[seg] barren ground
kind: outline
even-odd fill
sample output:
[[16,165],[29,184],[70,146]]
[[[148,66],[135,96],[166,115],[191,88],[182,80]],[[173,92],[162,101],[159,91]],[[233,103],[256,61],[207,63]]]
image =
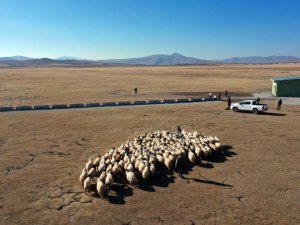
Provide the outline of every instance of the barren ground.
[[[175,66],[169,67],[165,66],[157,67],[109,67],[87,68],[53,68],[11,69],[0,69],[0,106],[7,106],[45,104],[64,104],[94,102],[147,99],[175,98],[208,96],[209,91],[216,95],[219,91],[223,94],[227,88],[231,95],[247,96],[251,93],[265,92],[271,90],[271,83],[270,78],[278,76],[286,76],[299,75],[300,71],[300,64],[294,65],[275,65],[271,66],[233,65],[201,66]],[[139,92],[138,96],[134,96],[133,90],[136,86]]]
[[[224,109],[225,103],[207,103],[201,104],[111,108],[0,113],[0,224],[189,224],[299,224],[300,198],[300,105],[284,105],[281,113],[275,112],[275,101],[269,101],[270,112],[263,115],[254,115],[246,113],[235,113]],[[243,66],[187,67],[121,67],[109,68],[0,70],[0,105],[91,102],[138,98],[143,99],[171,97],[176,92],[194,92],[221,91],[225,89],[241,94],[245,94],[269,90],[271,85],[269,78],[275,76],[299,74],[300,66],[262,66],[261,67]],[[175,129],[177,124],[188,130],[199,130],[206,134],[217,135],[228,150],[220,155],[205,161],[203,167],[195,166],[181,179],[175,174],[161,170],[150,182],[139,187],[116,184],[106,200],[85,195],[77,179],[89,156],[104,152],[142,133],[162,129]],[[141,88],[141,96],[135,97],[131,92],[135,85]]]

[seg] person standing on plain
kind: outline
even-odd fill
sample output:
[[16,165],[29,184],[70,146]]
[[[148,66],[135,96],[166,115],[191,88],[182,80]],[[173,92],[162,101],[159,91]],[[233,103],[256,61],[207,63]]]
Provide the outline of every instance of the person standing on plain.
[[231,105],[231,100],[230,96],[228,96],[227,101],[228,105],[228,109],[230,109]]
[[184,177],[183,176],[183,172],[185,172],[187,164],[186,158],[185,158],[182,154],[180,155],[176,158],[174,168],[175,166],[175,172],[176,170],[180,178]]
[[135,95],[137,95],[138,91],[137,88],[138,87],[134,88]]
[[280,111],[281,109],[282,101],[281,97],[278,101],[277,107],[277,111]]
[[225,92],[225,97],[227,97],[228,93],[227,89]]

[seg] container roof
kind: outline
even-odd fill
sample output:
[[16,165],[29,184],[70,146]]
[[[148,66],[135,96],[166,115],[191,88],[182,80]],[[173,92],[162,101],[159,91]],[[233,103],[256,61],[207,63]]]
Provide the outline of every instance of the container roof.
[[300,76],[288,76],[286,77],[277,77],[271,78],[271,80],[276,82],[279,81],[295,80],[297,80],[299,79],[300,81]]

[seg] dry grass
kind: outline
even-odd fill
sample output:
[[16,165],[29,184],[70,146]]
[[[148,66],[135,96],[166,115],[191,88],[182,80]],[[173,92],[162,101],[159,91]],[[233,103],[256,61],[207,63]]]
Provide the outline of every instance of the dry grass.
[[[116,100],[156,99],[169,98],[194,97],[206,95],[210,92],[224,92],[226,88],[228,91],[246,95],[253,92],[270,91],[271,87],[270,78],[276,76],[299,75],[300,71],[300,65],[247,66],[229,65],[221,66],[179,66],[169,67],[111,67],[89,68],[44,68],[22,69],[0,69],[0,105],[7,106],[38,104],[45,104],[98,102]],[[139,95],[135,97],[133,91],[134,87],[138,87],[139,91]]]
[[[236,113],[226,110],[223,103],[180,105],[172,105],[123,108],[101,108],[77,110],[62,110],[52,111],[0,113],[0,224],[188,224],[299,224],[300,194],[299,188],[300,154],[300,106],[283,106],[281,114],[276,114],[274,102],[268,102],[270,106],[270,113],[265,115],[256,115],[244,113]],[[283,70],[287,75],[296,74],[300,67],[292,66],[251,67],[241,66],[218,67],[130,67],[67,69],[0,70],[1,84],[1,105],[59,103],[68,103],[84,101],[109,100],[134,98],[131,92],[134,86],[139,86],[145,92],[143,98],[169,97],[172,92],[191,92],[227,89],[233,91],[246,93],[270,88],[269,77],[281,75]],[[102,154],[110,148],[119,145],[125,141],[142,133],[160,129],[175,129],[179,123],[184,129],[199,130],[207,134],[217,135],[225,145],[232,146],[226,153],[210,160],[202,167],[195,166],[185,175],[187,179],[179,179],[176,174],[163,172],[141,187],[115,185],[107,200],[85,196],[78,180],[79,173],[90,155]],[[111,93],[117,90],[124,90],[126,94],[117,95]],[[27,96],[27,100],[21,101],[20,96]],[[31,100],[29,96],[38,96]]]

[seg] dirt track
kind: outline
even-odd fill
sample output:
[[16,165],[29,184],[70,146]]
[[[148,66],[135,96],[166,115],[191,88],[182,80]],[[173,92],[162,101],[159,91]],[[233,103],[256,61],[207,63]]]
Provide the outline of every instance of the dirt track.
[[[211,104],[129,108],[100,109],[44,112],[2,113],[0,119],[1,125],[0,194],[0,224],[64,224],[69,222],[79,224],[87,223],[92,224],[219,224],[299,224],[299,147],[299,135],[300,110],[298,106],[289,106],[280,114],[256,115],[226,111],[222,103]],[[144,185],[139,188],[131,186],[116,185],[106,201],[84,195],[78,181],[78,176],[87,158],[92,154],[103,153],[108,149],[140,134],[158,129],[174,129],[178,123],[186,129],[200,130],[205,133],[217,135],[228,148],[228,152],[205,163],[205,167],[194,166],[184,179],[179,179],[176,174],[168,174],[164,171],[153,178],[149,185]]]

